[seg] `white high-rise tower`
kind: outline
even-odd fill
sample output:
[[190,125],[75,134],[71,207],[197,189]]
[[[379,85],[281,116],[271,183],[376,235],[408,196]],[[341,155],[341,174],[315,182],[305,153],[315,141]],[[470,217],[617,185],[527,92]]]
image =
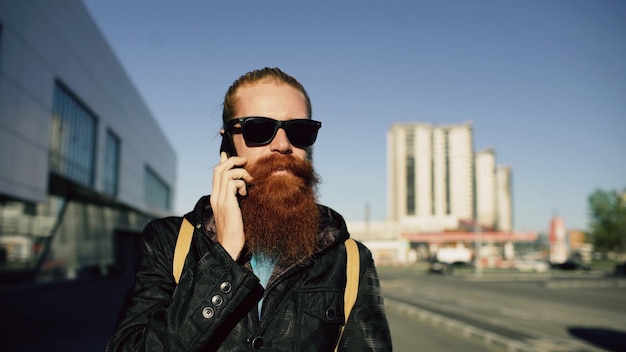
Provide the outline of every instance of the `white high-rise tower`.
[[393,124],[388,133],[388,176],[389,218],[393,222],[409,218],[442,217],[452,217],[469,220],[473,218],[474,210],[474,173],[473,132],[471,123],[457,125],[439,126],[421,123],[410,123],[408,124]]
[[476,208],[477,222],[490,228],[495,228],[497,224],[498,205],[497,190],[496,167],[496,158],[494,149],[487,149],[476,153],[475,158],[476,192]]

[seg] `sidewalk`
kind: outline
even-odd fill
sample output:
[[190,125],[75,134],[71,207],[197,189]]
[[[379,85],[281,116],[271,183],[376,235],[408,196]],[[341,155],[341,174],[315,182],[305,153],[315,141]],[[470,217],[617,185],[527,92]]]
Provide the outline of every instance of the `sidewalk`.
[[114,328],[118,313],[125,293],[132,283],[132,278],[127,276],[86,279],[71,281],[40,284],[24,284],[9,286],[0,286],[0,311],[3,317],[0,321],[2,336],[0,340],[0,350],[6,352],[27,352],[52,351],[75,352],[103,351],[106,343]]

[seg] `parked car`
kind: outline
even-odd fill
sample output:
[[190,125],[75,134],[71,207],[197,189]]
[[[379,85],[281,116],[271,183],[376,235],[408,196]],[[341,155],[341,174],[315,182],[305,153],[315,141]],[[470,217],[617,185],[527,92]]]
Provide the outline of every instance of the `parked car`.
[[435,260],[434,260],[429,263],[429,271],[430,273],[443,274],[452,274],[453,270],[453,266],[447,263],[442,262]]
[[615,275],[626,276],[626,262],[622,262],[615,265],[614,269],[614,273]]
[[433,273],[444,274],[448,274],[448,275],[452,274],[455,269],[470,268],[474,265],[471,263],[460,261],[450,263],[437,260],[432,260],[429,265],[429,272]]
[[587,271],[591,270],[591,266],[587,264],[581,262],[570,260],[568,260],[563,263],[557,264],[553,266],[556,268],[562,270],[570,270],[568,271],[575,270]]
[[548,262],[539,260],[531,259],[523,259],[521,260],[515,261],[514,265],[517,270],[524,272],[548,272],[550,269],[550,265]]

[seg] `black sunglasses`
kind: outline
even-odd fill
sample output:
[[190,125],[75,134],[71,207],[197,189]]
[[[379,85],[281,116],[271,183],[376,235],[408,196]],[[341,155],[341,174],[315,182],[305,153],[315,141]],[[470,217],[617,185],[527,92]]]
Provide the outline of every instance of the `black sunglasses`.
[[[251,147],[267,145],[273,140],[279,128],[283,128],[291,144],[299,148],[307,148],[314,144],[316,140],[318,131],[321,127],[321,122],[309,119],[295,119],[283,121],[259,116],[254,116],[250,117],[244,117],[232,119],[226,122],[223,127],[225,132],[236,133],[242,133],[246,144]],[[236,128],[237,123],[242,126]]]

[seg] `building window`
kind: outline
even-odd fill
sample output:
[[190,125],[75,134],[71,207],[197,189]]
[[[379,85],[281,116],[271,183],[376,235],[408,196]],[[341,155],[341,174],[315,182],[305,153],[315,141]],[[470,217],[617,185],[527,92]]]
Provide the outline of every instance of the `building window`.
[[146,203],[150,206],[162,209],[169,210],[170,208],[170,190],[168,185],[150,168],[146,165],[144,175],[144,196]]
[[103,172],[104,192],[109,195],[114,197],[117,196],[119,181],[120,147],[120,139],[112,131],[108,130],[106,135],[104,155],[104,168]]
[[406,160],[406,177],[407,188],[406,199],[407,215],[415,215],[416,211],[415,201],[416,197],[415,182],[415,161],[413,156],[408,156]]
[[450,216],[451,212],[451,194],[450,196],[451,191],[450,168],[450,151],[449,130],[444,130],[444,139],[445,147],[444,145],[445,152],[444,150],[445,156],[445,199],[446,207],[445,214]]
[[430,176],[430,193],[431,215],[436,215],[436,207],[435,209],[436,199],[435,182],[440,182],[435,180],[435,166],[436,168],[435,161],[434,153],[435,147],[435,141],[434,130],[430,129],[430,173],[429,178]]
[[415,172],[415,158],[414,153],[415,141],[415,137],[413,131],[407,131],[406,138],[406,215],[415,215],[416,211],[416,195]]
[[93,187],[95,157],[97,122],[95,115],[66,88],[57,82],[55,86],[52,117],[51,132],[50,165],[51,170],[78,183],[89,187]]

